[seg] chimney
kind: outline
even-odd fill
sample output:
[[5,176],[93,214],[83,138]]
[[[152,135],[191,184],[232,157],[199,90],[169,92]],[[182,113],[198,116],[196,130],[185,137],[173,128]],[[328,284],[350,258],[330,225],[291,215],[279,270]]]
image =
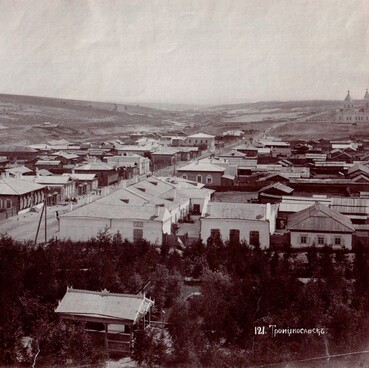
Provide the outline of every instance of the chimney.
[[155,216],[158,217],[159,217],[160,207],[159,205],[155,205]]
[[75,167],[73,167],[71,172],[73,176],[75,173]]
[[35,172],[36,173],[36,177],[39,177],[39,169],[37,166]]

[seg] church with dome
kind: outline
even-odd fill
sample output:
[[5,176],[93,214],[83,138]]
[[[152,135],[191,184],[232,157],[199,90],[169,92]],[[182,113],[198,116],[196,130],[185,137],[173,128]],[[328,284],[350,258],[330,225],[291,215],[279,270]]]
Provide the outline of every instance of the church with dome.
[[344,100],[343,107],[338,110],[336,114],[336,122],[341,123],[346,123],[369,122],[369,94],[367,89],[363,99],[359,100],[352,100],[349,90],[346,97]]

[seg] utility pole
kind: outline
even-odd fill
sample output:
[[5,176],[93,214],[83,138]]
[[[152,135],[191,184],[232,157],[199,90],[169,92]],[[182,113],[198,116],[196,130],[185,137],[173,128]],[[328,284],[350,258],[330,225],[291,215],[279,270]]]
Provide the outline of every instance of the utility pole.
[[37,242],[38,236],[41,224],[42,218],[45,212],[45,220],[44,218],[45,226],[45,244],[47,241],[47,199],[48,189],[45,189],[44,194],[44,205],[42,208],[42,209],[39,221],[35,238],[35,245]]
[[[44,218],[45,222],[45,244],[47,241],[47,195],[45,195],[45,203],[44,205],[45,209],[44,213],[45,211],[45,220]],[[47,191],[46,192],[47,194]]]

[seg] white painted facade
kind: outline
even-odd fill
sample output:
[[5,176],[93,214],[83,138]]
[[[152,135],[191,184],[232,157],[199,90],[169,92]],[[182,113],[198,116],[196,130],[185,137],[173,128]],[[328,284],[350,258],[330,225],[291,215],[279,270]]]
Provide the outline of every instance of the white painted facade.
[[260,244],[262,248],[269,248],[270,244],[269,222],[264,220],[264,221],[253,220],[235,219],[218,219],[208,218],[204,217],[206,218],[201,218],[201,239],[206,243],[207,239],[211,236],[212,229],[219,229],[223,241],[229,240],[230,229],[235,229],[240,231],[240,241],[244,240],[250,245],[250,231],[259,231],[259,236]]
[[[330,245],[334,248],[339,249],[344,247],[351,250],[352,248],[352,233],[329,233],[319,232],[321,233],[298,231],[290,231],[290,242],[292,247],[297,248],[302,248],[314,245],[318,247],[324,247],[324,245]],[[338,241],[341,244],[337,244]]]
[[81,217],[72,217],[62,216],[60,219],[60,231],[57,236],[61,239],[70,239],[73,241],[87,241],[92,237],[96,236],[100,231],[104,231],[107,229],[109,234],[114,234],[119,231],[123,237],[130,241],[134,241],[134,229],[142,230],[144,239],[152,243],[162,244],[163,234],[170,234],[171,230],[171,223],[170,218],[167,218],[165,222],[152,220],[132,219],[113,219],[103,218]]
[[198,146],[205,145],[209,148],[213,149],[215,146],[215,136],[212,136],[207,134],[201,133],[200,133],[188,136],[185,140],[185,145],[188,146]]
[[[239,240],[248,242],[246,244],[251,244],[251,232],[257,232],[258,234],[260,246],[263,248],[269,248],[270,244],[270,235],[274,234],[276,226],[276,219],[278,206],[273,206],[268,203],[265,206],[265,216],[260,219],[228,218],[201,217],[201,238],[205,243],[214,229],[219,230],[221,236],[224,241],[229,240],[231,230],[239,230]],[[211,202],[208,206],[212,206]],[[250,207],[250,204],[245,205]],[[255,206],[262,206],[258,204]]]

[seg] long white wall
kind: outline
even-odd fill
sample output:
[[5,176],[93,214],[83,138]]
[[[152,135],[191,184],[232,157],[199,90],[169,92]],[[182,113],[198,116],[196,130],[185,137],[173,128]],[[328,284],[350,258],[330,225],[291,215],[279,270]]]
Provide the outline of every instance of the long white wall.
[[163,224],[158,221],[145,220],[147,221],[128,219],[112,219],[112,220],[100,218],[74,217],[60,217],[60,231],[58,235],[60,239],[70,239],[73,241],[86,241],[95,236],[101,231],[108,229],[110,234],[114,234],[118,231],[122,234],[123,238],[133,241],[133,229],[138,227],[134,227],[134,222],[143,222],[143,238],[153,243],[162,244],[162,233],[170,233],[171,229],[170,220]]
[[223,240],[225,241],[229,239],[229,231],[232,229],[236,229],[240,231],[240,241],[245,240],[249,245],[250,239],[250,231],[258,231],[259,233],[260,244],[262,248],[269,248],[270,244],[269,221],[250,220],[230,219],[219,219],[201,218],[201,236],[202,240],[206,243],[211,234],[211,229],[220,229],[221,235]]
[[[318,247],[324,245],[318,245],[318,237],[324,237],[326,245],[331,245],[335,248],[341,248],[341,246],[335,246],[335,238],[340,236],[341,240],[341,245],[349,249],[352,249],[352,234],[332,233],[318,233],[291,231],[291,246],[295,248],[303,248],[308,246],[312,246],[314,243]],[[301,236],[306,236],[307,241],[305,245],[301,243]]]

